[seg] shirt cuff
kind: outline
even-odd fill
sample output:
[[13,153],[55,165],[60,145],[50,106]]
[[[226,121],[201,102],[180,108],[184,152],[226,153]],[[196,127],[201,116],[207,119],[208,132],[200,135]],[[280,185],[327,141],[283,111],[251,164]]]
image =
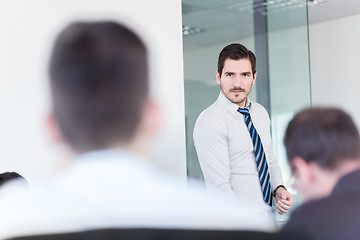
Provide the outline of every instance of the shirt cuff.
[[274,189],[273,194],[273,196],[276,196],[276,192],[278,188],[282,187],[286,190],[287,190],[285,186],[283,185],[279,185]]

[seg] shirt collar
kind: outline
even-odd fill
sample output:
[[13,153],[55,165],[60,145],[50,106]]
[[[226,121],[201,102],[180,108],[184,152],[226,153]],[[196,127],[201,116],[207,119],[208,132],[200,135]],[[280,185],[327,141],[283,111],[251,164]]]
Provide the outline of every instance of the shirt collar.
[[72,161],[72,165],[77,166],[77,165],[88,164],[92,163],[93,164],[97,164],[97,162],[111,162],[116,161],[114,162],[119,162],[119,160],[122,160],[122,162],[126,161],[137,162],[149,162],[149,161],[133,152],[127,151],[129,150],[119,149],[96,149],[98,150],[93,150],[83,153],[80,154]]
[[[224,95],[220,90],[220,93],[218,99],[219,103],[230,113],[233,113],[238,114],[237,111],[239,107],[239,106],[232,102],[227,98]],[[245,108],[251,110],[252,104],[252,103],[249,97],[247,97],[247,104]]]

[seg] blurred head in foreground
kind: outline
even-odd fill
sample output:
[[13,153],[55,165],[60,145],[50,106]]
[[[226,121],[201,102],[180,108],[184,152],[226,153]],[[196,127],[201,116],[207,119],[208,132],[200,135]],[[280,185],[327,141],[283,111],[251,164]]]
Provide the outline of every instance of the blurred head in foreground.
[[146,155],[146,147],[150,137],[157,128],[157,109],[154,103],[149,100],[148,59],[146,47],[139,37],[127,28],[114,22],[77,22],[70,25],[61,32],[55,42],[50,61],[50,81],[52,96],[53,110],[48,119],[47,124],[54,142],[66,143],[77,154],[98,149],[118,148],[131,150]]
[[19,174],[16,172],[5,172],[0,174],[0,187],[1,187],[8,183],[14,181],[12,180],[21,181],[22,184],[27,184],[27,182],[24,177]]
[[329,195],[340,178],[353,171],[360,169],[360,142],[358,130],[350,116],[342,110],[334,108],[324,108],[316,107],[301,111],[292,119],[288,125],[285,135],[284,142],[286,149],[288,159],[297,182],[297,187],[305,201],[327,196]]

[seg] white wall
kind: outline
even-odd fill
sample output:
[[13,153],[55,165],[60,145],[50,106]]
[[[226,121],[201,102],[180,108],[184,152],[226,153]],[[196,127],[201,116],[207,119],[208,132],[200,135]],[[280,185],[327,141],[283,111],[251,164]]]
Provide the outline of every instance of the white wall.
[[313,105],[328,105],[342,108],[351,114],[356,122],[358,127],[360,127],[360,76],[357,70],[360,68],[360,32],[357,26],[360,26],[360,14],[348,17],[324,22],[316,24],[310,25],[310,49],[311,71],[311,80]]
[[139,0],[126,1],[110,0],[94,0],[90,1],[80,0],[73,1],[69,0],[18,0],[16,1],[1,1],[0,6],[0,134],[0,172],[11,171],[17,171],[30,181],[35,178],[53,174],[60,165],[57,151],[48,140],[43,126],[43,119],[50,107],[48,94],[47,77],[47,64],[49,52],[54,38],[61,28],[72,20],[109,19],[126,23],[140,33],[149,46],[152,71],[152,92],[155,97],[162,105],[164,114],[163,129],[156,143],[155,158],[157,162],[168,170],[185,176],[186,171],[185,162],[184,105],[182,54],[181,15],[181,0],[159,0],[155,1]]

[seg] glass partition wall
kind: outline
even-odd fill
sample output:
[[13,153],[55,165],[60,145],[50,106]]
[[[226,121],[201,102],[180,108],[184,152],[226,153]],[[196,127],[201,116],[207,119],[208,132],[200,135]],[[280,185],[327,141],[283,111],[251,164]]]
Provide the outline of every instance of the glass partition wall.
[[[291,183],[291,173],[287,163],[283,142],[284,132],[288,122],[296,112],[303,108],[311,105],[308,29],[307,4],[306,0],[274,0],[270,1],[262,0],[182,0],[184,57],[186,131],[187,161],[187,171],[189,178],[197,178],[202,179],[202,174],[194,146],[192,135],[195,122],[200,113],[217,99],[220,89],[216,82],[215,73],[217,69],[217,61],[218,55],[222,48],[231,43],[237,42],[244,45],[255,53],[257,58],[257,68],[258,76],[257,81],[250,94],[251,100],[261,103],[267,110],[271,118],[273,146],[283,172],[285,184],[298,200],[297,193]],[[286,217],[276,216],[280,224],[286,221]]]
[[[295,207],[300,201],[298,194],[296,191],[287,160],[285,149],[283,143],[283,139],[287,124],[296,112],[311,105],[310,65],[308,33],[308,27],[307,4],[305,0],[297,1],[283,1],[285,5],[278,7],[269,8],[267,14],[268,37],[269,69],[270,112],[272,137],[273,146],[282,170],[285,183],[287,187],[295,197]],[[281,216],[277,214],[277,220],[280,225],[284,223],[288,218],[289,214]]]

